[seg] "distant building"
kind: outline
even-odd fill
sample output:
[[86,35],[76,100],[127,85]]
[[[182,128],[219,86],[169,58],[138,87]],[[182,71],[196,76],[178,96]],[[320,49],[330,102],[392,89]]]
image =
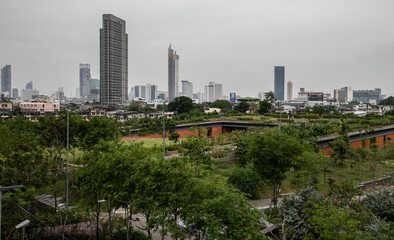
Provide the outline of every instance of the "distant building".
[[298,93],[298,101],[323,101],[324,97],[324,96],[323,92],[313,92],[305,91],[305,89],[303,89],[304,91]]
[[126,102],[128,98],[127,89],[128,91],[128,36],[126,33],[126,22],[123,20],[111,14],[103,14],[103,25],[100,31],[100,100],[102,105],[107,106],[112,106],[117,104]]
[[380,88],[376,88],[372,90],[354,90],[353,93],[353,101],[365,103],[378,104],[382,99],[381,90]]
[[168,89],[169,101],[173,101],[175,98],[179,96],[179,55],[176,54],[176,51],[173,50],[170,45],[168,49]]
[[145,98],[147,102],[153,102],[157,97],[157,85],[147,84],[145,86]]
[[11,95],[11,65],[5,65],[1,70],[1,92],[7,92],[10,97]]
[[55,100],[63,101],[65,100],[64,91],[63,87],[59,87],[58,89],[59,90],[55,92]]
[[22,89],[21,92],[21,97],[22,101],[29,101],[33,99],[34,97],[39,95],[39,91],[34,89]]
[[186,96],[192,99],[193,99],[193,83],[190,82],[186,80],[182,80],[181,83],[182,81],[182,96]]
[[59,111],[60,109],[60,105],[59,103],[45,102],[22,102],[20,105],[21,111],[24,112],[32,112],[30,113],[39,112],[50,112],[55,113]]
[[0,102],[0,109],[3,110],[12,111],[12,106],[13,106],[11,102]]
[[91,79],[89,80],[88,89],[87,99],[88,101],[92,101],[99,102],[100,100],[100,80],[98,79]]
[[18,90],[17,88],[13,88],[12,91],[12,98],[17,99],[19,97]]
[[293,98],[293,82],[289,80],[287,83],[287,101],[291,101]]
[[33,82],[31,81],[27,83],[25,87],[25,89],[33,89]]
[[216,100],[222,99],[223,97],[223,91],[222,84],[218,84],[214,82],[209,82],[209,84],[208,85],[204,87],[204,90],[205,102],[213,102]]
[[82,97],[86,97],[89,92],[88,89],[89,82],[91,78],[90,68],[90,64],[79,64],[79,80],[80,96]]
[[283,66],[275,66],[274,69],[274,94],[276,99],[279,100],[284,100],[285,84],[285,67]]
[[336,102],[345,103],[353,101],[353,91],[351,87],[344,87],[340,89],[334,89],[334,99]]

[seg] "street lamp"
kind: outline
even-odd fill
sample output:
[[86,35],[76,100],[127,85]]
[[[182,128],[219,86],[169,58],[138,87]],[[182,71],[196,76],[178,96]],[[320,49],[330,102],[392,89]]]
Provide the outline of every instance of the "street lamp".
[[22,238],[22,240],[25,234],[24,230],[26,229],[24,227],[30,223],[30,221],[28,220],[26,220],[22,222],[17,225],[11,230],[6,239],[7,240],[8,240],[14,230],[17,229],[23,228]]

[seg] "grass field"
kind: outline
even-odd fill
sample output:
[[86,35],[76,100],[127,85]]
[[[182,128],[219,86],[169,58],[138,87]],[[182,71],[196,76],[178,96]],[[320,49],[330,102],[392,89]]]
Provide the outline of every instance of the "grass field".
[[[154,145],[158,145],[158,146],[162,145],[163,141],[162,139],[139,139],[135,140],[123,140],[123,142],[127,144],[131,144],[133,141],[138,142],[143,142],[145,147],[153,147]],[[165,139],[166,146],[167,145],[173,145],[173,142],[168,140],[169,139]]]

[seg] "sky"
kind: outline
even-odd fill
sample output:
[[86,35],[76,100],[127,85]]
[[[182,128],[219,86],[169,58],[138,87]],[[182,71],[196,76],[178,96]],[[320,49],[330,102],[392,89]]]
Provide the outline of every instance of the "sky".
[[0,0],[0,66],[12,64],[12,87],[22,89],[28,81],[33,81],[33,87],[48,96],[64,86],[65,96],[75,96],[79,81],[79,63],[90,63],[92,78],[99,78],[99,30],[102,26],[102,14],[110,13],[125,20],[128,37],[128,86],[150,83],[158,85],[159,90],[168,90],[168,48],[170,43],[180,56],[179,79],[193,82],[195,92],[201,92],[210,81],[223,84],[224,93],[235,92],[239,95],[256,97],[259,91],[272,91],[274,84],[274,66],[285,66],[286,72],[285,79],[293,81],[293,97],[302,86],[307,90],[333,93],[333,89],[349,86],[356,90],[379,88],[389,96],[394,94],[394,1],[388,0],[164,0]]

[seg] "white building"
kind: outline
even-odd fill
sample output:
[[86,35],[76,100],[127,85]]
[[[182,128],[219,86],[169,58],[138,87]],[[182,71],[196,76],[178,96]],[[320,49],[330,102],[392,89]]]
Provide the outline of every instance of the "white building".
[[193,99],[193,83],[186,80],[182,80],[181,83],[182,81],[182,90],[181,94],[182,96],[186,96],[192,99]]
[[34,97],[32,96],[36,96],[39,95],[39,91],[35,89],[22,89],[21,93],[21,97],[22,101],[29,101]]
[[205,101],[208,102],[213,102],[216,100],[222,99],[223,97],[223,91],[222,84],[217,84],[213,82],[208,82],[210,83],[206,86],[204,88]]

